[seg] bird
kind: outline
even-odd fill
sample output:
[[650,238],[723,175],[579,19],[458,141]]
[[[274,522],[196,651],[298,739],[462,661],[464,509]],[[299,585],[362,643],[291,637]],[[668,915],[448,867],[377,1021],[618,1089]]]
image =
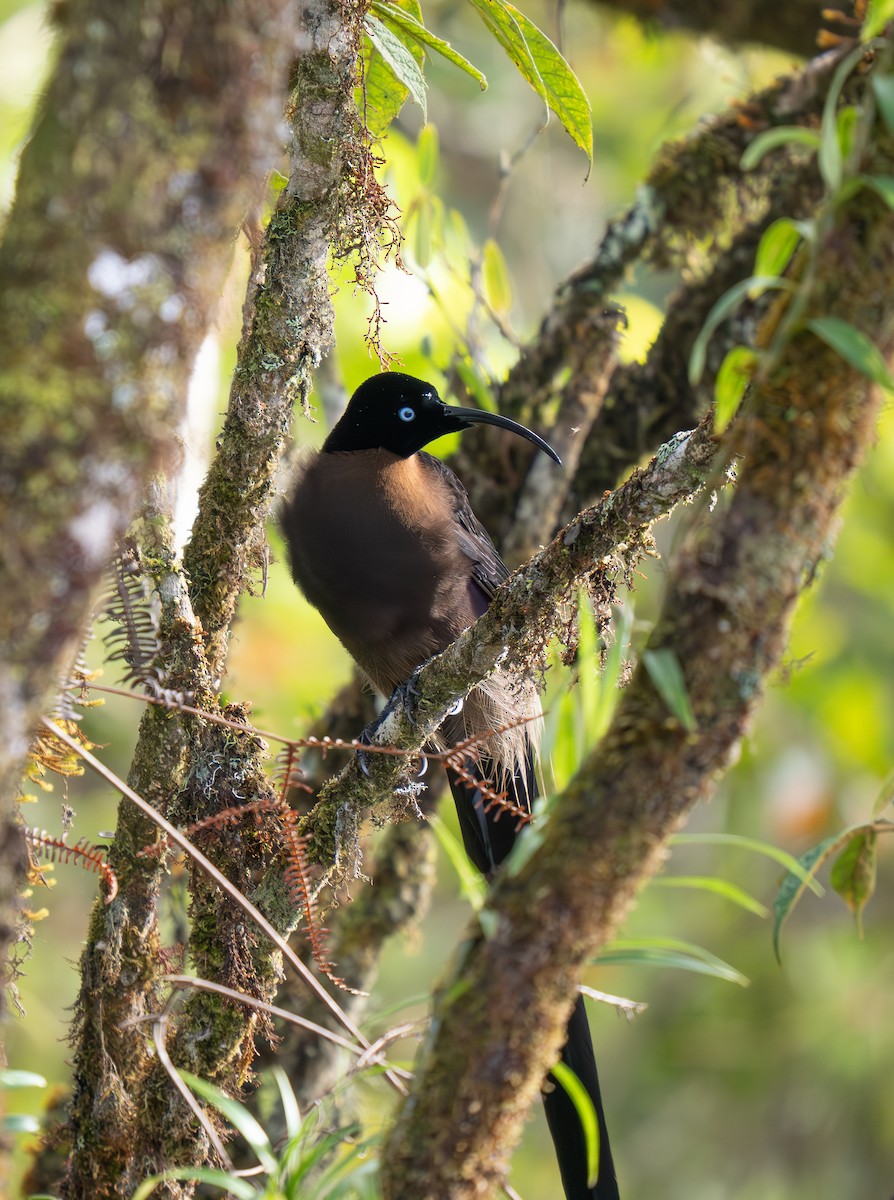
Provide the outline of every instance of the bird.
[[[423,448],[441,436],[484,423],[511,431],[559,462],[556,452],[532,430],[498,413],[445,404],[433,385],[409,375],[390,371],[374,375],[359,386],[320,449],[306,460],[279,514],[293,578],[377,692],[386,698],[406,683],[419,665],[445,648],[483,613],[509,572],[472,508],[466,489],[451,469]],[[499,671],[477,686],[441,726],[439,746],[454,746],[471,737],[477,744],[459,772],[446,768],[465,850],[478,871],[492,880],[524,827],[510,812],[529,814],[538,793],[534,767],[542,710],[535,682]],[[619,1200],[589,1025],[582,996],[577,996],[561,1058],[584,1085],[596,1111],[599,1131],[599,1166],[596,1181],[588,1179],[586,1138],[575,1104],[551,1074],[547,1077],[542,1098],[567,1200]],[[502,805],[494,803],[495,793],[506,797]]]

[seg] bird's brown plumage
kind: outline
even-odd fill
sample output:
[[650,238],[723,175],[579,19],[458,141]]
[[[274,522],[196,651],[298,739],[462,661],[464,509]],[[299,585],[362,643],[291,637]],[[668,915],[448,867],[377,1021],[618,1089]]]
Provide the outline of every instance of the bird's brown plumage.
[[[381,449],[316,454],[306,463],[283,515],[284,528],[300,530],[300,537],[290,537],[293,572],[303,591],[378,691],[388,697],[423,662],[446,647],[486,610],[490,597],[508,573],[487,534],[473,514],[465,491],[454,474],[439,460],[423,452],[405,459]],[[497,673],[472,692],[461,713],[446,722],[443,736],[450,742],[524,721],[485,745],[499,775],[525,775],[524,762],[539,732],[540,704],[534,685]]]

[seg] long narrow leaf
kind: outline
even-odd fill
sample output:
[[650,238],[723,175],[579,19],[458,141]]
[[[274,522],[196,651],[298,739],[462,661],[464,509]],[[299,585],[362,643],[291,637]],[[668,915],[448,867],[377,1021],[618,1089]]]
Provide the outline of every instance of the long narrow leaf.
[[684,941],[670,938],[654,938],[650,939],[619,939],[609,945],[595,960],[601,965],[651,965],[686,970],[707,975],[744,986],[750,985],[747,977],[723,960],[703,948]]
[[699,383],[704,373],[708,344],[717,327],[731,314],[746,295],[758,291],[773,289],[793,291],[795,286],[790,280],[776,276],[756,276],[751,276],[728,289],[714,304],[708,314],[702,327],[693,344],[689,362],[689,382],[694,385]]
[[428,818],[434,829],[437,840],[447,856],[456,874],[462,895],[476,912],[481,912],[487,892],[486,884],[480,875],[471,865],[461,845],[441,819],[433,815]]
[[599,1172],[600,1146],[599,1126],[595,1107],[589,1094],[579,1078],[567,1064],[560,1061],[551,1069],[551,1073],[572,1101],[581,1124],[585,1140],[587,1160],[587,1186],[591,1188],[595,1185]]
[[184,1180],[212,1185],[233,1196],[238,1200],[257,1200],[258,1190],[246,1180],[235,1177],[232,1173],[216,1168],[206,1168],[197,1166],[189,1168],[174,1168],[150,1177],[142,1182],[132,1195],[130,1200],[147,1200],[155,1191],[158,1186],[165,1181]]
[[769,858],[777,862],[794,875],[802,880],[819,896],[824,895],[824,889],[801,864],[798,859],[786,851],[769,843],[735,834],[721,833],[684,833],[672,835],[671,843],[677,845],[726,845],[748,850]]
[[194,1092],[217,1109],[238,1131],[255,1153],[259,1161],[270,1174],[274,1173],[278,1166],[278,1160],[265,1131],[250,1111],[240,1102],[228,1096],[219,1088],[213,1084],[184,1070],[180,1070],[180,1075]]
[[644,666],[659,694],[670,712],[680,723],[687,732],[695,731],[697,726],[681,666],[675,653],[667,647],[654,650],[644,650],[642,657]]
[[836,317],[819,317],[808,321],[808,328],[853,367],[874,382],[889,390],[894,390],[894,380],[880,350],[864,332],[848,322]]
[[761,917],[769,917],[769,909],[754,897],[736,885],[726,880],[713,876],[659,876],[652,881],[652,886],[656,886],[707,891],[725,898],[740,907]]

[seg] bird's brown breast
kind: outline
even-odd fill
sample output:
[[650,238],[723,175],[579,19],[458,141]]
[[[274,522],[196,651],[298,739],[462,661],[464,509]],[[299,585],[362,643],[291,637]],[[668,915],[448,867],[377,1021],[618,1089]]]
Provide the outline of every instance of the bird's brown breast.
[[453,497],[441,478],[415,455],[405,460],[382,449],[341,453],[319,453],[309,462],[283,515],[283,526],[290,545],[294,577],[308,598],[379,690],[387,694],[407,679],[417,665],[445,646],[479,614],[470,582],[471,565],[456,536],[453,515]]

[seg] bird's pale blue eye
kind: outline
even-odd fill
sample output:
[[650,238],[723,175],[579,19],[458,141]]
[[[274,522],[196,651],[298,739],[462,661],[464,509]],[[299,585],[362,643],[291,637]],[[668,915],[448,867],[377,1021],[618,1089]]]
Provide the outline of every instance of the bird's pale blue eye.
[[398,411],[398,417],[405,422],[409,422],[415,419],[416,414],[415,409],[409,406],[405,406]]

